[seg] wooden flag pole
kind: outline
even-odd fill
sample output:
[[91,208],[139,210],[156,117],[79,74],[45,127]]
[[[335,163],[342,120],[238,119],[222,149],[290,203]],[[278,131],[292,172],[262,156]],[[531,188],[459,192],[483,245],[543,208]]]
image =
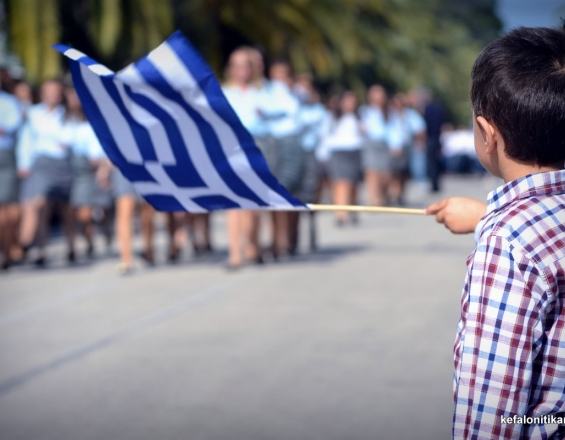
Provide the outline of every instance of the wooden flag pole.
[[395,207],[373,206],[351,205],[315,204],[307,204],[308,208],[313,211],[343,211],[356,212],[381,213],[411,215],[425,215],[426,213],[424,209],[405,208]]

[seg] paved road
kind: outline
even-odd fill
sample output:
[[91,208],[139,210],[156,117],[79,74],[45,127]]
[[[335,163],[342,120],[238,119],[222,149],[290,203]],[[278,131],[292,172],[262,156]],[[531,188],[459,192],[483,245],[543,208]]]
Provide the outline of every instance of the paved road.
[[[452,357],[451,350],[458,313],[459,294],[465,270],[464,260],[472,246],[472,237],[452,237],[427,217],[363,216],[357,228],[336,229],[330,215],[319,216],[322,250],[314,255],[305,254],[293,261],[227,274],[219,263],[195,261],[188,254],[181,265],[140,271],[130,278],[116,275],[114,260],[101,260],[92,265],[71,269],[61,267],[38,272],[23,268],[0,277],[0,439],[29,439],[268,440],[446,439],[450,436]],[[484,197],[494,181],[450,179],[445,193],[462,193]],[[218,248],[223,248],[222,215],[215,218]],[[410,197],[423,202],[417,189],[411,189]]]

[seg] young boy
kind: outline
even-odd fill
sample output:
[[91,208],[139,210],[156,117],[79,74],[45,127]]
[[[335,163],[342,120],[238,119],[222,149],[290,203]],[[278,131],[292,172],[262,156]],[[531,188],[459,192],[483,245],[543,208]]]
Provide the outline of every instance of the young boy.
[[476,248],[468,260],[468,271],[461,301],[462,309],[454,350],[455,357],[453,438],[459,439],[565,439],[565,93],[565,30],[542,28],[520,28],[489,44],[478,57],[473,68],[471,94],[474,116],[475,147],[480,161],[489,172],[504,179],[506,183],[489,194],[487,206],[478,201],[460,198],[447,199],[429,207],[427,211],[454,233],[475,232]]

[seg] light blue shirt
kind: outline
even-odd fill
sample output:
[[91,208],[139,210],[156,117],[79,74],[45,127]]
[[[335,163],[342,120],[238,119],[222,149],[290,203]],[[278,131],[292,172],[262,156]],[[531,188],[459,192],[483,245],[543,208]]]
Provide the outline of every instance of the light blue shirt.
[[16,152],[18,167],[19,170],[29,170],[37,157],[44,156],[61,159],[68,155],[68,150],[62,142],[61,138],[63,130],[64,114],[64,110],[62,106],[58,106],[50,110],[43,104],[38,104],[31,107],[28,112],[28,118],[22,129],[19,138]]
[[373,106],[368,106],[361,109],[362,119],[367,137],[373,141],[386,142],[387,132],[386,121],[383,112],[380,108]]
[[392,111],[389,115],[386,127],[386,140],[390,150],[397,151],[407,148],[411,137],[410,129],[402,112]]
[[97,160],[105,157],[105,154],[92,127],[88,121],[73,119],[69,119],[64,122],[61,139],[61,143],[71,150],[73,155],[86,157],[90,160]]
[[246,88],[228,85],[223,88],[223,93],[246,129],[250,132],[253,137],[261,137],[266,136],[268,132],[266,123],[260,116],[261,90],[255,86],[250,86]]
[[23,121],[23,112],[18,100],[13,95],[0,91],[0,150],[9,150],[14,148],[16,140],[16,135],[19,128]]
[[327,115],[327,111],[322,104],[318,103],[307,104],[300,106],[299,118],[302,129],[301,145],[305,151],[312,152],[319,146],[323,132],[323,124]]
[[416,110],[412,108],[406,108],[404,111],[405,116],[407,119],[407,123],[410,129],[413,136],[419,134],[420,134],[426,130],[426,126],[425,121],[421,114]]
[[386,127],[387,129],[387,142],[391,150],[399,150],[404,149],[411,145],[414,139],[414,136],[425,131],[425,122],[421,115],[416,110],[408,108],[401,111],[393,111],[389,116]]
[[365,141],[365,133],[361,122],[354,113],[346,113],[336,120],[334,119],[332,126],[327,134],[325,141],[325,147],[329,149],[331,153],[338,151],[356,151],[361,149]]
[[261,95],[260,111],[267,123],[270,135],[276,138],[281,138],[300,134],[300,123],[299,116],[300,104],[298,99],[287,85],[278,81],[272,81]]

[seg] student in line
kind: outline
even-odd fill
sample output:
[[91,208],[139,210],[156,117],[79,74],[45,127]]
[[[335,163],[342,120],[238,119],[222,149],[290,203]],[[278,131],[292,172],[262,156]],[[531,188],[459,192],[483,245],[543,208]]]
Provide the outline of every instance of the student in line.
[[[300,143],[301,126],[299,117],[300,103],[293,90],[293,72],[288,62],[279,60],[271,64],[269,71],[270,83],[268,90],[267,102],[263,104],[262,111],[268,118],[269,133],[274,143],[274,153],[276,158],[272,172],[283,186],[296,196],[299,191],[302,179],[304,161],[303,152]],[[290,236],[296,232],[298,216],[295,212],[273,211],[272,216],[272,221],[274,241],[272,251],[275,258],[291,254]]]
[[96,197],[99,190],[96,177],[98,169],[105,156],[97,138],[91,126],[85,117],[76,91],[71,87],[65,87],[65,117],[62,134],[62,141],[71,152],[72,177],[70,200],[73,218],[72,241],[71,248],[75,253],[75,234],[77,226],[86,243],[86,256],[91,260],[94,256],[94,226],[93,211],[96,201]]
[[368,105],[362,108],[361,113],[364,127],[366,131],[367,139],[363,149],[362,161],[364,174],[364,182],[366,187],[368,203],[372,205],[383,205],[388,204],[388,198],[387,189],[390,178],[390,157],[387,142],[387,94],[384,88],[379,85],[374,85],[369,88],[367,95],[367,101]]
[[23,119],[23,112],[20,104],[15,96],[0,90],[0,136],[0,270],[6,270],[19,258],[18,251],[18,243],[19,203],[19,190],[15,149],[17,132],[21,126]]
[[63,96],[63,86],[59,80],[47,80],[40,87],[40,103],[30,107],[25,125],[22,129],[17,148],[18,171],[22,179],[23,218],[20,238],[25,250],[37,244],[37,255],[33,263],[39,267],[44,267],[47,262],[45,251],[49,236],[49,223],[52,214],[56,212],[62,220],[67,244],[67,261],[72,264],[76,259],[72,244],[72,215],[69,204],[72,175],[69,148],[62,142],[61,135],[63,130],[65,109],[62,104]]
[[[232,52],[228,64],[226,75],[226,83],[222,90],[243,124],[255,138],[259,141],[264,126],[260,117],[260,92],[254,81],[254,75],[250,48],[242,47]],[[250,211],[232,210],[227,212],[228,230],[228,268],[232,270],[240,268],[245,262],[250,261],[261,263],[262,258],[258,240],[258,213]]]
[[[320,167],[316,158],[316,151],[320,146],[328,113],[321,101],[320,95],[314,84],[312,76],[308,74],[302,74],[296,79],[295,91],[301,102],[299,117],[302,128],[301,141],[304,159],[304,168],[299,197],[305,203],[318,203],[320,195],[321,176]],[[309,237],[310,251],[317,250],[317,238],[315,220],[315,212],[311,210],[308,214],[309,220]],[[299,240],[298,227],[295,232],[290,238],[290,244],[291,252],[296,252]]]
[[[355,204],[357,200],[357,188],[361,175],[361,150],[365,142],[365,133],[359,113],[359,104],[356,95],[351,91],[345,91],[339,99],[339,104],[333,125],[327,134],[326,147],[331,153],[329,164],[329,170],[332,187],[333,203],[343,205]],[[340,211],[336,213],[337,224],[341,226],[351,221],[356,223],[356,217],[350,216],[348,212]]]

